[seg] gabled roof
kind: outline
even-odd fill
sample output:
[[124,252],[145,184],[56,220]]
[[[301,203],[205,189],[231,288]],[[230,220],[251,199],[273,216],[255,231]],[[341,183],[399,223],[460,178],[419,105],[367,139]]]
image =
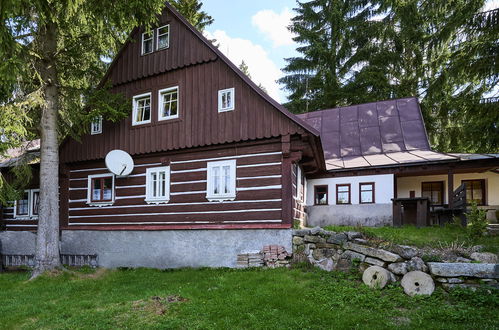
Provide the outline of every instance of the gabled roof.
[[[165,7],[198,38],[191,41],[187,44],[182,46],[192,49],[189,58],[180,63],[172,64],[172,60],[161,59],[166,63],[158,69],[154,70],[150,64],[146,63],[135,63],[135,65],[141,65],[148,68],[149,73],[143,74],[142,78],[171,70],[181,68],[185,66],[213,61],[218,58],[227,65],[247,84],[258,94],[288,118],[314,136],[319,137],[320,133],[305,121],[290,112],[266,93],[259,87],[233,63],[210,41],[181,15],[169,2],[165,2]],[[114,68],[119,65],[118,61],[123,54],[125,49],[130,45],[131,40],[128,40],[121,49],[113,60],[106,74],[103,79],[103,82],[110,78]],[[131,36],[139,32],[140,28],[136,28],[132,31]],[[201,47],[195,47],[200,42],[209,48]],[[127,81],[127,78],[119,77],[121,82]],[[125,62],[124,65],[134,64]]]

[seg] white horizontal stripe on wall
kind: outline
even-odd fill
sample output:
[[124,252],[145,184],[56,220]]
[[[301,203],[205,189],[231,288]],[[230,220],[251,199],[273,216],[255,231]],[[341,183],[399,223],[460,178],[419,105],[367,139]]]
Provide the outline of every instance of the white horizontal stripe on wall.
[[131,199],[139,198],[143,198],[147,197],[144,195],[137,195],[135,196],[116,196],[115,198],[116,200]]
[[[206,205],[217,205],[221,203],[207,201],[205,202],[180,203],[155,204],[133,205],[111,206],[107,206],[99,207],[99,209],[108,209],[129,208],[158,207],[173,206]],[[269,199],[265,200],[252,200],[230,201],[224,201],[223,204],[246,203],[253,203],[276,202],[281,202],[283,199]],[[86,207],[78,208],[69,208],[70,211],[87,210],[97,208],[95,207],[90,207]]]
[[72,170],[70,170],[70,174],[71,173],[85,172],[94,171],[107,170],[107,168],[92,168],[88,169]]
[[233,213],[259,212],[282,211],[281,207],[276,209],[255,209],[233,210],[219,211],[185,212],[175,212],[153,213],[148,213],[126,214],[121,214],[99,215],[95,215],[73,216],[69,216],[69,218],[86,218],[107,217],[119,217],[134,216],[138,217],[143,216],[150,216],[173,215],[184,215],[201,214],[199,213],[206,214],[210,214]]
[[249,154],[233,156],[227,156],[210,158],[198,159],[194,160],[180,161],[172,161],[171,164],[181,164],[198,162],[211,161],[223,160],[230,159],[246,158],[251,157],[266,156],[275,155],[279,155],[283,153],[279,151],[280,152],[271,152],[265,153]]
[[266,163],[256,164],[242,165],[238,165],[237,168],[243,168],[256,167],[267,166],[280,165],[283,163],[279,162],[275,162],[271,163]]
[[83,187],[85,188],[69,188],[69,191],[78,191],[87,190],[87,187]]
[[91,226],[112,225],[161,225],[184,224],[208,224],[231,223],[269,223],[267,222],[276,223],[281,223],[283,220],[251,220],[239,221],[235,220],[233,221],[224,221],[220,222],[212,221],[200,221],[178,222],[123,222],[101,223],[69,223],[69,226]]
[[208,181],[206,180],[198,180],[196,181],[192,181],[176,182],[171,182],[171,185],[175,185],[190,184],[201,183],[205,183]]
[[86,202],[87,201],[86,197],[85,199],[83,199],[71,200],[70,198],[69,203]]
[[283,187],[280,185],[272,185],[274,186],[270,186],[254,187],[241,187],[236,189],[237,191],[241,191],[258,190],[265,190],[276,189],[280,189]]
[[202,190],[204,191],[195,191],[181,192],[177,192],[171,193],[169,194],[174,196],[177,195],[181,195],[198,194],[206,194],[206,190]]
[[122,186],[116,186],[116,189],[121,189],[136,188],[144,188],[147,186],[144,184],[142,185],[138,185]]
[[204,172],[202,171],[206,172],[207,171],[206,167],[202,168],[196,169],[185,170],[181,170],[173,171],[172,169],[171,174],[183,173],[198,172]]
[[244,180],[261,179],[266,179],[277,178],[281,178],[281,175],[269,175],[267,176],[263,176],[245,177],[238,177],[237,180]]
[[84,177],[86,178],[71,178],[70,181],[82,181],[86,180],[84,181],[88,180],[88,177]]

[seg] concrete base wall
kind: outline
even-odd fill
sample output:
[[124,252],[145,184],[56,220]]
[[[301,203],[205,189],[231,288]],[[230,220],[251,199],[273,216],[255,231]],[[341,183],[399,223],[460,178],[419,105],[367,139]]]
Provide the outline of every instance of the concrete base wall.
[[307,226],[347,225],[350,226],[354,226],[358,225],[375,227],[376,226],[385,226],[393,224],[392,213],[392,204],[355,204],[353,205],[333,205],[307,206],[307,211],[308,215],[307,220]]
[[0,231],[0,246],[1,248],[0,253],[4,254],[21,255],[35,255],[36,233],[25,231]]
[[[61,241],[61,254],[97,254],[99,266],[108,268],[127,267],[172,268],[187,267],[236,267],[237,255],[247,252],[261,251],[264,245],[282,245],[291,253],[292,229],[270,229],[258,230],[182,230],[160,231],[63,231]],[[36,235],[29,232],[0,232],[2,254],[34,254]]]

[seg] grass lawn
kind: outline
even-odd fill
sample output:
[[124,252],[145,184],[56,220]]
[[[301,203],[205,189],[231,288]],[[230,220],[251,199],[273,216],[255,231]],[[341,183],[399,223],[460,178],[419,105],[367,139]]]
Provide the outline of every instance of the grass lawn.
[[337,232],[346,231],[360,231],[369,236],[374,236],[398,244],[411,245],[421,247],[445,247],[453,243],[463,244],[467,246],[480,245],[484,245],[484,251],[499,253],[499,236],[487,236],[474,240],[470,240],[465,229],[457,226],[447,226],[441,227],[439,226],[418,228],[414,226],[394,227],[361,227],[339,226],[328,226],[324,229]]
[[127,270],[67,273],[51,277],[46,276],[28,283],[29,273],[0,273],[0,328],[54,329],[101,328],[249,329],[367,329],[414,328],[437,329],[488,329],[499,328],[497,313],[499,306],[499,293],[483,294],[459,290],[448,293],[438,288],[431,297],[409,297],[404,294],[401,287],[393,286],[380,291],[370,289],[361,283],[359,274],[327,273],[319,270],[299,269],[256,269],[240,270],[218,269],[187,269],[168,271],[139,269]]

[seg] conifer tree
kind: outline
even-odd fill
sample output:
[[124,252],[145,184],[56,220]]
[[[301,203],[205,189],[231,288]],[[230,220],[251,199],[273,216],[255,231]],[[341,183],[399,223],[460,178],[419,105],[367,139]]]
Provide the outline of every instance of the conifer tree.
[[204,11],[202,9],[203,3],[198,0],[171,0],[170,2],[192,25],[202,32],[205,28],[213,23],[214,19]]
[[297,35],[294,39],[299,45],[297,49],[301,56],[286,59],[287,63],[283,71],[287,74],[278,81],[284,85],[284,89],[290,92],[289,101],[286,105],[291,111],[297,113],[343,105],[348,104],[349,96],[342,87],[349,78],[351,69],[357,64],[352,59],[358,31],[363,29],[362,25],[374,14],[369,1],[359,0],[313,0],[311,1],[297,1],[296,14],[289,29]]

